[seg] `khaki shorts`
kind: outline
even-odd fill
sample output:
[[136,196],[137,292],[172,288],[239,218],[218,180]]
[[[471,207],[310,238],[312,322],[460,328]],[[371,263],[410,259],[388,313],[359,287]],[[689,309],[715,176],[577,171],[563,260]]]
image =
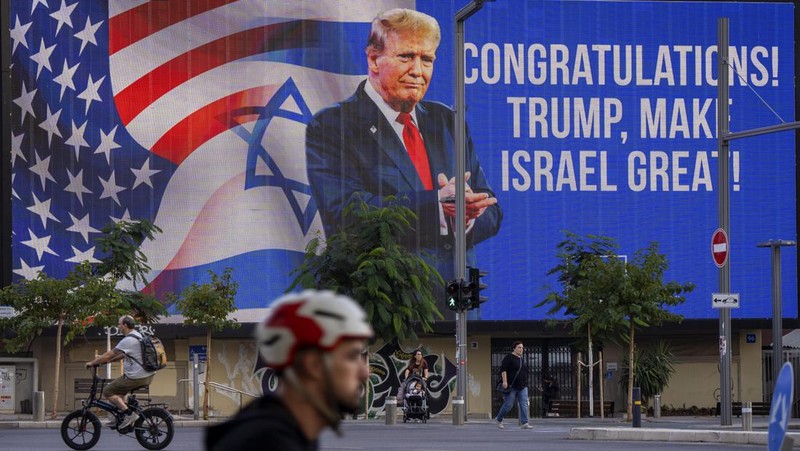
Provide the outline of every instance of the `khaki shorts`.
[[147,377],[138,379],[131,379],[124,375],[123,375],[105,386],[103,390],[103,395],[107,398],[114,395],[123,396],[138,388],[150,385],[155,375],[151,375]]

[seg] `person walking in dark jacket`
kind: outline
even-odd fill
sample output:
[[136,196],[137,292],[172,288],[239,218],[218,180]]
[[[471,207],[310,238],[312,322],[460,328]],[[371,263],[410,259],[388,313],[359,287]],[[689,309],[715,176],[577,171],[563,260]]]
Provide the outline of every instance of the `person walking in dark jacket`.
[[522,342],[517,341],[512,344],[512,352],[505,357],[501,365],[501,372],[502,388],[505,390],[510,389],[504,396],[504,402],[496,418],[496,424],[498,428],[504,428],[503,422],[503,418],[517,401],[521,425],[521,429],[532,429],[528,422],[528,371],[522,358],[524,347]]

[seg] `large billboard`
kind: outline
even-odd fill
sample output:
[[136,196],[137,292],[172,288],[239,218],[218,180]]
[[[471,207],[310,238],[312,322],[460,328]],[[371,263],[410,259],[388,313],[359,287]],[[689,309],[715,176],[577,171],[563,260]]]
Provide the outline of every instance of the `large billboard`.
[[[432,102],[416,112],[432,169],[427,187],[383,167],[384,160],[366,151],[374,146],[400,167],[415,168],[406,155],[392,157],[386,147],[403,148],[404,143],[378,109],[360,133],[335,134],[348,120],[316,113],[361,91],[370,70],[364,49],[374,15],[394,7],[417,9],[438,19],[442,34],[425,100],[454,106],[453,15],[466,2],[418,1],[125,1],[12,1],[10,19],[12,64],[13,271],[16,277],[33,277],[40,270],[58,278],[79,261],[97,259],[94,240],[103,226],[112,220],[148,218],[164,231],[144,248],[152,268],[150,291],[178,292],[193,282],[208,280],[207,271],[232,267],[240,287],[238,308],[261,308],[287,288],[307,242],[327,228],[340,205],[328,187],[374,187],[380,194],[405,193],[422,217],[415,247],[443,252],[436,262],[445,277],[452,273],[452,224],[441,220],[440,203],[425,204],[439,186],[438,175],[454,176],[447,111]],[[670,261],[669,279],[698,285],[676,312],[691,318],[715,318],[709,297],[717,290],[717,269],[711,258],[711,234],[717,227],[717,18],[730,17],[730,130],[737,131],[795,120],[794,6],[790,3],[519,1],[488,2],[467,24],[465,52],[467,121],[471,137],[467,163],[475,191],[489,192],[499,201],[468,226],[470,261],[487,271],[489,301],[481,308],[480,319],[544,319],[546,309],[533,307],[556,283],[545,275],[556,263],[556,246],[566,231],[615,237],[626,257],[656,240]],[[732,312],[734,319],[771,317],[770,251],[755,246],[766,239],[796,239],[795,134],[786,132],[735,141],[731,148],[731,289],[741,295],[741,308]],[[798,317],[796,248],[783,248],[784,317]],[[330,164],[330,144],[350,140],[360,150]],[[447,131],[431,135],[428,114]],[[361,170],[369,180],[352,181]]]

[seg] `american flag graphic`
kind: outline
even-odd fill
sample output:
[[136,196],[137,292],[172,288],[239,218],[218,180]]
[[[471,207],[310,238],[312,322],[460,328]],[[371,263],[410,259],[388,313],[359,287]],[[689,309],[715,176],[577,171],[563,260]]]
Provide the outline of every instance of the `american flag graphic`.
[[364,47],[371,19],[382,10],[400,6],[414,8],[414,1],[264,0],[34,0],[12,2],[9,27],[12,41],[12,150],[13,272],[16,278],[34,278],[39,271],[61,278],[78,262],[98,259],[94,241],[100,229],[111,221],[149,219],[164,230],[143,248],[153,269],[147,289],[159,296],[208,279],[207,271],[232,267],[240,288],[237,302],[239,309],[259,308],[289,287],[290,271],[300,262],[306,243],[322,229],[306,178],[304,152],[305,124],[318,109],[349,96],[366,74]]

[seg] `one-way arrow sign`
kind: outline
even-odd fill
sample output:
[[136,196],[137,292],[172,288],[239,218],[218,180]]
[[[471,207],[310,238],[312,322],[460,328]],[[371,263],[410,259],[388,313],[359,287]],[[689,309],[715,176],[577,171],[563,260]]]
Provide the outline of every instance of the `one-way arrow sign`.
[[739,293],[712,293],[712,308],[739,308]]

